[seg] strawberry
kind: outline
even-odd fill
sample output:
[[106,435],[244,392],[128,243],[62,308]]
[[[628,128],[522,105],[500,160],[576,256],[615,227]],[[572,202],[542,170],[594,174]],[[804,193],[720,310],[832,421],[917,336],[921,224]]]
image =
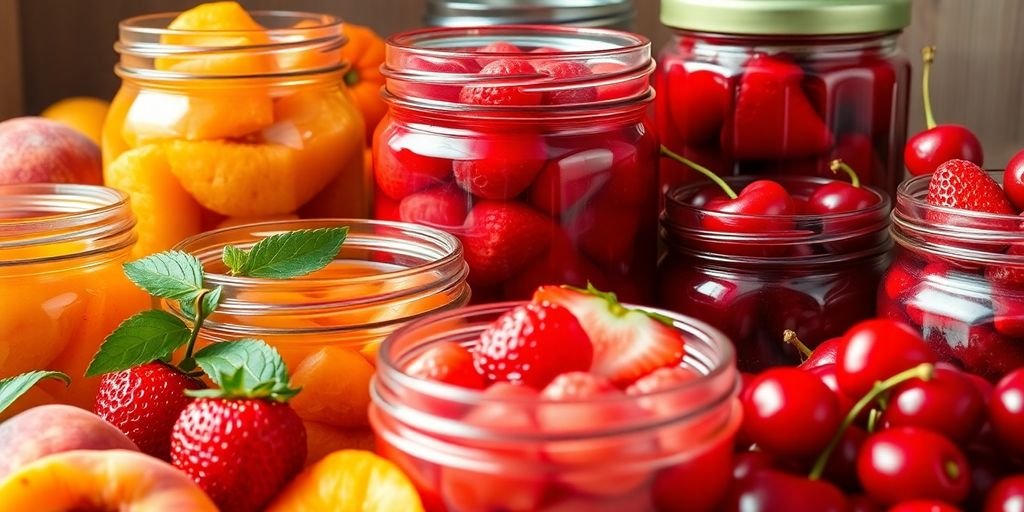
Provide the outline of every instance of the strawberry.
[[[618,100],[635,97],[646,93],[650,88],[650,82],[641,78],[629,80],[608,80],[605,85],[597,85],[597,101]],[[592,73],[603,77],[612,78],[629,72],[629,66],[619,62],[598,62],[591,66]]]
[[480,53],[499,54],[505,54],[483,57],[478,57],[475,61],[482,67],[490,63],[501,58],[510,57],[524,53],[523,50],[516,45],[505,41],[495,41],[477,49],[476,52]]
[[141,452],[163,460],[170,460],[170,439],[173,426],[181,412],[193,399],[185,395],[185,391],[203,389],[205,384],[161,362],[152,362],[117,372],[104,374],[101,378],[93,412],[120,430],[137,445]]
[[402,141],[404,129],[391,126],[377,136],[379,143],[373,146],[373,166],[376,183],[380,190],[393,199],[400,200],[411,194],[443,182],[452,174],[452,162],[447,159],[428,156],[417,153],[406,147],[391,144],[397,141]]
[[939,166],[931,177],[926,200],[927,204],[995,214],[1016,215],[1016,211],[1010,203],[999,184],[975,164],[965,160],[949,160]]
[[667,103],[668,112],[671,120],[669,124],[685,145],[705,145],[716,142],[730,106],[732,93],[728,78],[715,71],[705,69],[688,71],[681,65],[670,66],[666,73],[665,82],[667,90],[672,93],[662,100]]
[[[479,72],[481,67],[478,63],[471,59],[463,59],[459,60],[420,56],[411,56],[405,63],[405,67],[409,70],[426,74],[447,75],[451,74],[462,75],[469,75]],[[457,102],[462,89],[461,85],[445,85],[434,79],[432,83],[406,83],[404,89],[404,94],[414,97],[418,97],[438,101]]]
[[[586,256],[600,264],[617,269],[628,269],[635,251],[639,250],[638,243],[641,224],[645,220],[655,223],[656,216],[652,210],[650,216],[643,216],[644,212],[637,208],[612,208],[604,204],[594,203],[589,205],[567,223],[565,227],[570,237]],[[652,247],[656,242],[653,238],[650,240]]]
[[469,148],[469,159],[455,161],[453,167],[456,182],[466,191],[486,199],[504,200],[517,196],[527,189],[545,164],[547,157],[542,139],[537,135],[526,133],[495,133],[473,139]]
[[244,398],[200,398],[187,406],[174,425],[171,441],[171,454],[174,465],[190,476],[224,512],[261,510],[285,484],[301,470],[305,461],[307,448],[305,427],[299,417],[288,404],[268,399]]
[[610,170],[613,164],[614,153],[604,148],[589,148],[555,159],[549,160],[537,176],[530,188],[529,195],[532,204],[540,210],[553,216],[558,216],[585,203],[601,190],[611,179]]
[[772,159],[795,158],[824,154],[832,147],[832,134],[801,89],[803,71],[799,66],[783,58],[759,53],[751,57],[745,66],[746,71],[741,78],[733,116],[726,118],[721,138],[723,147],[729,148],[736,159]]
[[440,186],[414,193],[402,199],[398,208],[400,220],[436,227],[445,227],[462,226],[468,212],[468,194],[457,187],[447,186]]
[[570,311],[557,305],[528,303],[514,308],[502,315],[482,332],[474,352],[474,367],[487,381],[519,383],[538,389],[542,388],[562,372],[584,371],[591,366],[594,349],[584,329]]
[[684,337],[672,324],[671,320],[657,314],[623,306],[618,301],[614,294],[601,292],[591,286],[585,290],[561,286],[544,286],[537,290],[533,298],[535,304],[555,304],[567,308],[580,322],[593,344],[593,363],[590,368],[591,372],[609,379],[619,385],[627,385],[642,376],[658,368],[678,365],[683,358]]
[[473,286],[483,286],[501,283],[519,272],[544,254],[551,239],[554,226],[549,218],[519,203],[491,201],[483,201],[474,205],[466,219],[465,227],[459,234],[464,247],[464,257],[470,268],[469,282]]
[[607,286],[607,280],[601,270],[579,252],[564,230],[556,228],[547,253],[533,262],[512,278],[505,282],[504,289],[506,299],[516,299],[529,300],[538,287],[552,283],[559,283],[585,287],[589,281],[599,287]]
[[445,383],[472,389],[484,389],[484,381],[474,368],[474,359],[472,354],[463,346],[453,342],[443,342],[434,345],[411,361],[405,369],[406,373],[411,376]]
[[[985,278],[994,286],[1016,290],[1020,290],[1024,289],[1024,267],[1009,265],[990,265],[985,268]],[[1024,245],[1020,244],[1012,244],[1007,251],[1007,255],[1018,256],[1024,255]]]
[[550,105],[561,104],[582,104],[596,101],[598,96],[597,90],[594,86],[582,85],[586,78],[594,74],[586,64],[574,61],[551,61],[542,63],[537,66],[537,71],[549,76],[565,84],[557,90],[545,92],[541,103]]
[[528,62],[524,60],[505,58],[501,58],[490,61],[482,68],[477,75],[497,75],[493,80],[484,78],[486,85],[469,85],[464,87],[459,95],[459,101],[463,103],[482,105],[536,105],[540,103],[543,95],[538,92],[524,91],[519,85],[498,85],[510,78],[526,78],[537,75],[537,70]]

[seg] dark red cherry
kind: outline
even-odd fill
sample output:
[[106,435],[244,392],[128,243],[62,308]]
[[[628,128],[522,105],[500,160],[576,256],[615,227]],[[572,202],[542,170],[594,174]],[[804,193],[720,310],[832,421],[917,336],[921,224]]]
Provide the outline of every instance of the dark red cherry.
[[827,482],[770,470],[762,470],[746,478],[736,481],[719,510],[723,512],[844,512],[848,510],[849,504],[841,491]]
[[865,443],[858,458],[857,469],[859,480],[869,494],[881,502],[891,505],[906,501],[926,499],[957,503],[966,499],[970,484],[970,468],[964,455],[952,442],[939,434],[915,427],[901,427],[880,431],[870,436]]
[[821,380],[809,373],[796,368],[780,367],[767,370],[756,377],[750,384],[742,399],[744,415],[743,430],[747,437],[761,448],[775,455],[814,455],[820,452],[835,434],[841,420],[839,406],[835,395]]
[[864,321],[853,326],[845,334],[837,355],[837,381],[841,389],[849,396],[859,398],[871,390],[875,383],[886,379],[922,363],[935,363],[936,355],[916,331],[907,325],[889,320],[874,319]]
[[926,382],[916,378],[894,388],[887,401],[887,406],[881,418],[882,425],[887,428],[905,426],[920,427],[943,435],[961,445],[965,445],[973,439],[980,429],[985,419],[985,401],[974,384],[963,372],[947,367],[937,367],[932,378]]
[[1008,163],[1003,175],[1003,190],[1013,205],[1018,210],[1024,210],[1024,149],[1015,155]]
[[1008,449],[1018,456],[1024,456],[1024,367],[1007,374],[996,385],[990,400],[988,411],[990,423],[997,438],[1002,446]]
[[1024,475],[1017,475],[1000,480],[991,490],[986,500],[985,505],[984,512],[1019,512],[1024,511]]
[[879,197],[867,189],[861,187],[859,178],[852,168],[841,160],[837,159],[831,162],[830,167],[833,172],[844,171],[850,178],[851,182],[835,181],[817,188],[808,199],[804,213],[817,215],[850,212],[868,208],[878,203]]
[[888,512],[963,512],[960,508],[945,502],[936,500],[915,500],[900,503],[888,509]]

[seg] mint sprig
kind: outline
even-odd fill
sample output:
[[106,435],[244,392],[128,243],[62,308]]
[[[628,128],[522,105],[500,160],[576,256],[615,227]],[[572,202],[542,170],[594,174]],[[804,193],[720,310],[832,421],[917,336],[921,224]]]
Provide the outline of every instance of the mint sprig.
[[202,291],[203,271],[201,264],[196,257],[180,251],[170,251],[162,253],[157,253],[123,265],[124,273],[134,284],[153,296],[161,298],[186,301],[194,300]]
[[158,310],[148,310],[139,313],[122,322],[102,343],[99,350],[84,374],[88,377],[119,371],[166,357],[189,340],[192,332],[181,319],[167,312]]
[[336,257],[348,233],[348,227],[337,227],[294,231],[272,235],[259,241],[248,252],[232,246],[225,247],[222,257],[231,275],[262,278],[283,279],[303,276],[324,268]]
[[45,379],[53,379],[62,381],[66,385],[70,384],[71,380],[69,376],[61,372],[55,371],[33,371],[0,380],[0,412],[2,412],[31,388],[39,382]]
[[227,343],[217,343],[206,347],[195,354],[194,358],[199,367],[221,388],[189,391],[190,396],[233,398],[269,398],[285,402],[300,391],[290,387],[288,371],[279,353],[262,340],[246,338]]

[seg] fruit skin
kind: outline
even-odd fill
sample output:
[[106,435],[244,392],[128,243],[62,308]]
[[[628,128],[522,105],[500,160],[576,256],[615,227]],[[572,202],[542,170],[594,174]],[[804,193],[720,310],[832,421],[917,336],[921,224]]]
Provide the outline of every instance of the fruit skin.
[[659,113],[670,117],[668,125],[686,145],[704,145],[710,142],[716,142],[728,112],[732,98],[729,79],[721,74],[711,70],[688,71],[681,65],[670,66],[665,75],[666,87],[671,93],[670,98],[659,100],[667,103],[667,112]]
[[75,450],[128,450],[137,451],[136,445],[119,430],[88,411],[67,405],[53,404],[34,407],[0,423],[0,463],[0,482],[21,467],[52,454]]
[[43,111],[40,116],[66,125],[81,133],[100,146],[103,125],[110,103],[101,99],[89,97],[70,97],[55,102]]
[[153,362],[118,372],[105,374],[101,377],[94,410],[98,416],[119,429],[134,442],[143,453],[166,461],[170,461],[170,443],[171,431],[182,410],[193,400],[185,395],[185,391],[206,388],[201,381],[189,377],[169,366],[159,362]]
[[403,198],[398,206],[398,215],[400,220],[404,222],[411,222],[439,228],[461,227],[464,223],[469,210],[468,194],[458,187],[442,185],[417,192]]
[[[559,90],[544,93],[542,103],[550,105],[557,104],[579,104],[595,102],[598,98],[598,93],[596,88],[592,86],[583,86],[566,84],[566,88]],[[550,61],[536,65],[537,71],[550,76],[557,80],[564,80],[569,79],[576,80],[593,74],[590,67],[580,62],[572,61]]]
[[904,162],[910,174],[916,176],[935,172],[945,162],[955,159],[969,161],[979,166],[983,164],[983,152],[981,143],[975,135],[965,126],[953,124],[946,124],[937,126],[914,135],[909,138],[904,149]]
[[928,204],[996,214],[1016,215],[1017,213],[998,184],[976,164],[965,160],[948,160],[938,166],[930,181],[926,200]]
[[868,494],[882,502],[890,505],[909,500],[933,499],[957,504],[967,497],[970,484],[970,470],[966,457],[952,442],[937,433],[915,427],[899,427],[878,432],[869,437],[862,448],[857,461],[858,478]]
[[547,162],[543,141],[538,135],[526,133],[480,135],[470,143],[469,154],[473,159],[457,160],[453,163],[454,180],[467,192],[486,199],[506,200],[517,196],[527,189]]
[[469,85],[464,87],[459,95],[459,101],[463,103],[482,105],[503,105],[526,106],[539,104],[543,98],[541,93],[523,91],[519,86],[501,85],[494,85],[494,82],[498,82],[510,76],[522,76],[537,75],[537,70],[527,61],[508,58],[499,58],[489,62],[479,71],[479,75],[496,75],[498,80],[492,80],[489,85]]
[[370,383],[374,370],[373,364],[359,352],[338,346],[326,346],[302,359],[293,369],[290,381],[292,386],[304,390],[289,401],[290,406],[304,421],[313,421],[340,428],[364,428],[369,426],[367,412],[370,402]]
[[801,369],[780,367],[767,370],[753,379],[742,398],[744,414],[743,428],[746,436],[760,447],[773,454],[780,455],[813,455],[820,452],[836,432],[841,420],[839,405],[832,391],[814,375]]
[[388,108],[379,91],[385,83],[380,68],[385,59],[385,42],[372,28],[347,22],[342,25],[342,31],[347,40],[340,50],[342,60],[351,64],[343,79],[354,102],[364,117],[366,129],[366,140],[370,142],[376,127],[386,113]]
[[813,480],[772,470],[760,470],[745,478],[734,483],[721,508],[721,512],[845,512],[849,509],[847,500],[841,491],[827,482]]
[[591,366],[594,355],[594,347],[576,317],[567,309],[558,305],[529,303],[514,308],[503,314],[482,332],[474,353],[474,367],[487,381],[521,383],[536,389],[542,389],[559,374],[574,371],[587,371]]
[[[723,198],[708,200],[703,209],[730,215],[706,215],[702,222],[704,229],[723,234],[739,233],[746,234],[789,230],[793,228],[793,222],[779,216],[788,216],[797,213],[789,192],[779,183],[769,180],[757,180],[745,186],[739,193],[736,199]],[[747,256],[773,256],[781,254],[789,248],[779,246],[750,244],[745,242],[702,242],[709,250],[725,254]],[[743,215],[748,217],[736,218],[734,215]]]
[[886,407],[881,417],[881,424],[886,428],[905,426],[924,428],[943,435],[962,446],[968,444],[980,430],[985,419],[985,402],[975,385],[959,370],[946,367],[937,367],[932,379],[928,381],[913,379],[897,386],[890,392]]
[[1012,157],[1007,165],[1003,175],[1003,190],[1010,201],[1017,210],[1024,210],[1024,149]]
[[400,200],[416,192],[444,182],[452,174],[452,162],[446,159],[423,155],[405,147],[393,147],[388,145],[386,141],[398,138],[396,134],[387,131],[401,131],[390,123],[386,123],[386,128],[376,135],[376,142],[373,146],[373,166],[376,183],[380,190],[392,199]]
[[50,455],[21,468],[6,479],[0,479],[0,502],[5,510],[17,511],[40,510],[52,511],[109,510],[141,512],[185,511],[194,512],[217,512],[218,508],[190,479],[167,463],[134,451],[116,449],[103,451],[76,450]]
[[1024,401],[1024,369],[1018,369],[1004,376],[996,385],[988,406],[988,417],[993,430],[1001,445],[1018,456],[1024,456]]
[[71,128],[55,121],[38,117],[19,117],[0,122],[0,185],[9,184],[44,182],[102,185],[102,161],[100,149],[92,140]]
[[875,382],[884,380],[921,363],[935,363],[936,355],[915,330],[905,324],[889,320],[875,319],[865,321],[853,326],[845,333],[837,357],[836,378],[839,386],[848,397],[861,397],[871,390]]
[[482,389],[486,386],[484,379],[474,368],[474,355],[464,347],[454,342],[443,342],[434,345],[411,361],[405,368],[405,373],[414,377],[450,384],[469,389]]
[[1017,512],[1021,510],[1021,501],[1024,500],[1024,475],[1017,475],[1000,480],[991,490],[985,503],[984,512]]
[[900,503],[890,508],[887,512],[961,512],[960,508],[944,502],[935,500],[915,500]]
[[187,406],[173,427],[171,443],[171,456],[173,464],[190,476],[225,512],[259,510],[293,477],[302,469],[306,456],[306,433],[300,418],[287,404],[258,399],[199,398]]
[[548,248],[555,227],[550,218],[522,204],[510,202],[482,201],[473,206],[466,219],[465,226],[458,234],[463,246],[465,259],[470,268],[468,280],[472,286],[484,286],[500,283],[510,278],[542,256]]

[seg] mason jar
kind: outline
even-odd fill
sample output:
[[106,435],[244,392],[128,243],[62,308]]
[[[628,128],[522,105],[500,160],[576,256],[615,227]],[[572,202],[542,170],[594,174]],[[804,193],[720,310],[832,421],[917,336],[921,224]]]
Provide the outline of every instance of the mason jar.
[[632,0],[428,0],[424,23],[429,26],[460,27],[473,27],[493,25],[522,24],[542,24],[608,28],[630,30],[635,16]]

